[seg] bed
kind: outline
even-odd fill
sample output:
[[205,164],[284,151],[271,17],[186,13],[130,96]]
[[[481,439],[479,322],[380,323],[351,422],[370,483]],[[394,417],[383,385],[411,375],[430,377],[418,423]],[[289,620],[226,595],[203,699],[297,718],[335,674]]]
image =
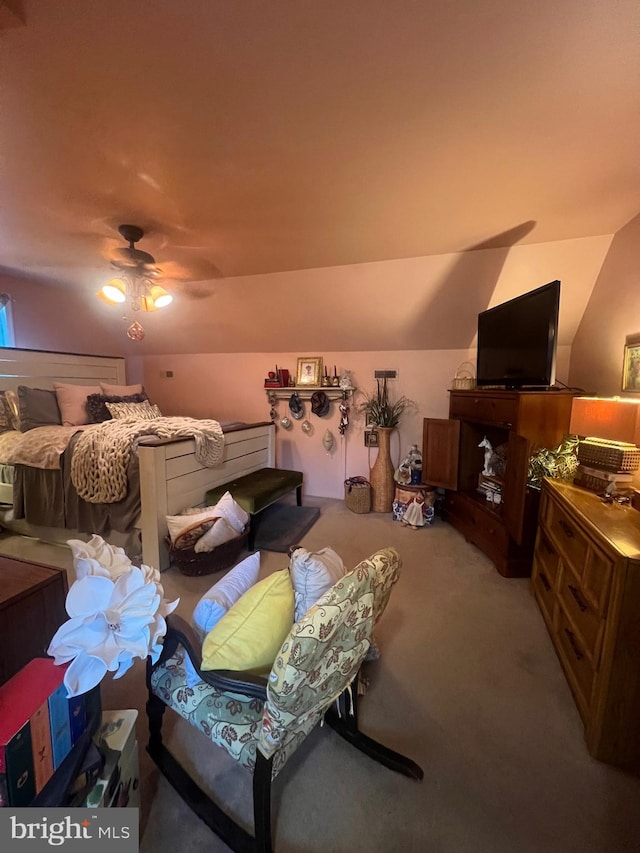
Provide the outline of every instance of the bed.
[[[37,472],[24,465],[0,464],[0,525],[23,535],[31,535],[45,540],[62,542],[69,538],[87,538],[90,533],[98,532],[114,544],[123,544],[131,556],[139,555],[146,564],[165,569],[169,566],[169,556],[165,541],[167,530],[166,516],[178,514],[186,508],[203,504],[207,490],[264,467],[275,467],[275,427],[272,422],[246,423],[221,423],[224,440],[221,461],[213,467],[199,463],[195,438],[172,439],[152,437],[140,438],[130,464],[126,530],[117,530],[124,522],[101,521],[99,529],[95,529],[91,514],[80,498],[74,511],[67,511],[51,525],[49,510],[68,498],[66,485],[63,496],[58,496],[63,470],[68,463],[67,451],[62,455],[59,475],[49,478],[51,485],[37,478],[46,472]],[[124,358],[51,352],[13,348],[0,348],[0,390],[15,390],[21,385],[29,388],[51,390],[56,382],[88,386],[96,384],[126,385]],[[60,526],[70,518],[79,523],[77,527]]]

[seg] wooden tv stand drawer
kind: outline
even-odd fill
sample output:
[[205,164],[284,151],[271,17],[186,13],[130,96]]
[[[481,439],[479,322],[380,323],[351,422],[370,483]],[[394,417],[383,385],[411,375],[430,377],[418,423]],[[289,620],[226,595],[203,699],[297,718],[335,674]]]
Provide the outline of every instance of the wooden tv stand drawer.
[[466,393],[462,394],[452,391],[450,399],[450,417],[496,425],[508,429],[514,429],[517,425],[519,402],[516,395],[506,392],[502,395],[498,393]]
[[65,602],[67,591],[67,575],[65,570],[0,555],[0,684],[5,682],[33,658],[44,655],[55,632],[66,619]]
[[541,500],[540,525],[535,546],[531,588],[540,608],[583,721],[588,750],[595,758],[614,764],[640,770],[640,582],[640,512],[630,507],[604,503],[593,493],[558,480],[545,480]]

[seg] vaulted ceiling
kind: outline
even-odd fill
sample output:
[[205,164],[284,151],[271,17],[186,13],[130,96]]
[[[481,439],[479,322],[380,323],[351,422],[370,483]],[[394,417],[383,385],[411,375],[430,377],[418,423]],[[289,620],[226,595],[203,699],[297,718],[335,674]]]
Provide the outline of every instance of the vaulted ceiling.
[[480,245],[500,245],[501,238],[535,243],[615,232],[640,211],[640,4],[635,0],[538,0],[534,4],[504,0],[317,0],[108,0],[0,0],[0,266],[46,279],[90,286],[108,270],[107,254],[118,241],[116,226],[124,221],[139,224],[150,232],[143,245],[166,270],[201,280],[456,252]]

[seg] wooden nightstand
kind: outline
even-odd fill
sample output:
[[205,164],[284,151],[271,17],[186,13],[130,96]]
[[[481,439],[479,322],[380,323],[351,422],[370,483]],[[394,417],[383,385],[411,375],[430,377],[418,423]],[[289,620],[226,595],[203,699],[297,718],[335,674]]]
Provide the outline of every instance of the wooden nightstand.
[[0,556],[0,684],[5,682],[34,657],[46,655],[46,650],[55,632],[66,619],[65,600],[68,589],[66,570],[18,559]]

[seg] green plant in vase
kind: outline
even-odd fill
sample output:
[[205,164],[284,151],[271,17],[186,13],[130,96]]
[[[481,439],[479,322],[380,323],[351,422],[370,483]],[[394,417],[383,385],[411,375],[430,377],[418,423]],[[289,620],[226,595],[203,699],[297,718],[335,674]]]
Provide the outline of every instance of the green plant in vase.
[[364,392],[365,399],[357,406],[357,410],[365,414],[368,426],[391,429],[397,427],[403,414],[408,411],[415,411],[417,407],[414,401],[402,395],[392,402],[389,393],[387,379],[377,380],[377,386],[375,392],[371,394]]
[[398,425],[402,415],[408,411],[417,409],[416,403],[403,395],[392,401],[390,397],[386,379],[377,380],[376,391],[372,394],[364,393],[365,399],[356,408],[366,415],[367,425],[378,431],[378,453],[374,464],[370,472],[370,479],[372,490],[372,511],[377,512],[391,512],[394,493],[394,468],[390,454],[390,435]]

